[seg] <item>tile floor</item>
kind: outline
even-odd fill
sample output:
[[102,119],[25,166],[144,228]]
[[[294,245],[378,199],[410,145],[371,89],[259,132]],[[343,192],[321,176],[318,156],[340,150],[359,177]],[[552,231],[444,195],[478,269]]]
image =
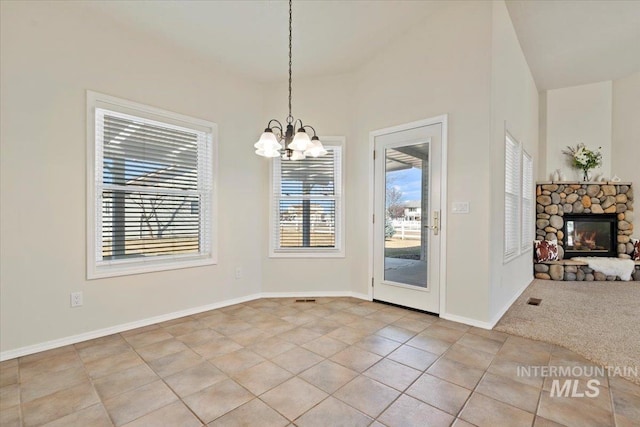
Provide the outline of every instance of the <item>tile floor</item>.
[[[602,385],[598,397],[551,397],[552,378],[516,375],[518,366],[587,366],[590,362],[563,348],[497,332],[482,330],[396,307],[348,298],[318,298],[315,303],[300,303],[290,299],[263,299],[215,310],[0,363],[0,426],[189,426],[436,426],[613,426],[624,427],[640,425],[640,387],[616,377],[597,378]],[[581,378],[580,388],[584,391],[587,378]]]

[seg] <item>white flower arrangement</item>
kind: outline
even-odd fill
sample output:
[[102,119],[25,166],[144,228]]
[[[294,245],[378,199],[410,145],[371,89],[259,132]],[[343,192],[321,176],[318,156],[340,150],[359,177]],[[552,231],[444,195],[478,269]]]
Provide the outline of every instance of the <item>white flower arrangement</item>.
[[585,182],[589,177],[589,171],[602,165],[602,159],[601,146],[596,150],[587,149],[584,144],[580,143],[575,147],[568,146],[562,153],[571,157],[572,166],[583,171],[583,175]]

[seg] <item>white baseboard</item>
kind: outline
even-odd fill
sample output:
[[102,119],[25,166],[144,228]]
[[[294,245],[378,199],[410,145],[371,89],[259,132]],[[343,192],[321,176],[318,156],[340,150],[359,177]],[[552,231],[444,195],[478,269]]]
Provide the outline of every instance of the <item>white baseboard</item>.
[[351,297],[370,301],[369,295],[347,291],[310,291],[308,292],[265,292],[260,294],[260,298],[308,298],[319,297],[317,298],[326,297]]
[[493,329],[498,322],[515,301],[517,300],[524,291],[532,282],[529,282],[524,285],[501,309],[495,317],[489,322],[478,321],[478,320],[456,315],[452,314],[445,313],[441,313],[439,317],[449,320],[473,326],[480,328],[489,330]]
[[471,326],[473,326],[484,329],[492,329],[493,325],[491,323],[469,318],[462,316],[446,313],[440,313],[439,316],[443,319],[465,324]]
[[225,307],[262,298],[298,298],[321,297],[352,297],[365,300],[370,300],[367,295],[348,291],[330,291],[326,292],[287,292],[259,293],[220,302],[179,311],[118,325],[58,339],[18,348],[17,349],[0,352],[0,361],[3,361],[76,343],[106,336],[166,321]]
[[0,361],[7,360],[76,343],[106,336],[146,326],[195,314],[261,298],[261,294],[253,294],[247,296],[183,310],[110,327],[36,344],[18,348],[17,349],[0,352]]
[[364,300],[368,301],[372,301],[372,297],[370,295],[366,294],[359,293],[355,292],[353,292],[352,291],[351,296],[355,298]]

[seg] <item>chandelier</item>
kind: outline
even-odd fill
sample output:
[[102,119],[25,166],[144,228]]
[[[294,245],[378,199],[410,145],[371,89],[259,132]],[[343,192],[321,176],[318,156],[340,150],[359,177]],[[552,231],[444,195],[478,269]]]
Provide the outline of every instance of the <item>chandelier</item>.
[[[323,156],[327,153],[313,127],[308,125],[304,125],[302,121],[294,119],[292,113],[292,0],[289,0],[289,58],[288,105],[288,115],[286,119],[286,129],[277,119],[271,119],[258,142],[254,144],[256,154],[268,158],[281,157],[285,160],[301,160],[308,156],[313,157]],[[314,135],[310,138],[306,130],[311,130]]]

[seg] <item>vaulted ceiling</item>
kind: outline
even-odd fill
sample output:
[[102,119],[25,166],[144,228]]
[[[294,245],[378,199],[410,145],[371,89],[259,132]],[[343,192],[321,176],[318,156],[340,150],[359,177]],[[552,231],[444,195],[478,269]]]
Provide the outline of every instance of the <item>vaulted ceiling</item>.
[[[640,1],[623,1],[575,0],[565,1],[529,0],[517,1],[509,0],[507,5],[522,47],[539,90],[550,89],[618,78],[640,70]],[[85,2],[85,6],[112,17],[122,25],[133,26],[159,40],[188,50],[261,82],[281,81],[286,78],[288,35],[288,2],[279,0],[251,0],[247,1],[99,1]],[[349,72],[368,60],[382,47],[414,26],[428,24],[427,18],[446,5],[446,1],[294,1],[294,73],[296,77],[333,74]]]

